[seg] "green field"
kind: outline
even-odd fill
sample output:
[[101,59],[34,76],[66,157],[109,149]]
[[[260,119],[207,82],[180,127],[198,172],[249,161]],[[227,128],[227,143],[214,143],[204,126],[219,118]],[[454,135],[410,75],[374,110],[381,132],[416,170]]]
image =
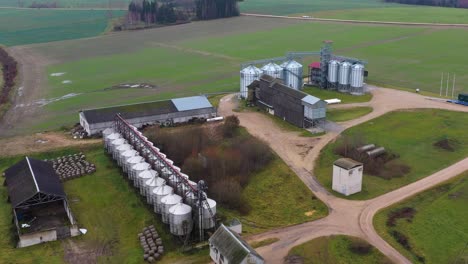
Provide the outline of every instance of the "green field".
[[363,8],[375,8],[391,6],[399,6],[396,4],[388,4],[378,0],[345,0],[347,1],[339,0],[316,0],[312,1],[306,0],[292,0],[288,1],[274,0],[247,0],[239,3],[241,12],[250,13],[272,14],[277,15],[283,15],[299,13],[323,11],[324,10],[335,10]]
[[[364,138],[365,142],[382,146],[394,153],[400,155],[399,160],[411,167],[411,171],[402,177],[388,180],[374,176],[364,175],[362,188],[361,192],[345,198],[361,200],[372,198],[416,181],[448,166],[468,156],[468,117],[467,113],[438,110],[416,110],[414,111],[404,111],[392,112],[347,130],[342,134],[348,136],[358,135]],[[337,141],[326,146],[321,152],[316,165],[315,174],[322,185],[331,191],[332,171],[332,163],[340,157],[331,152],[337,145]],[[445,138],[453,139],[458,142],[453,152],[434,147],[433,143]]]
[[[42,9],[0,9],[0,44],[8,46],[20,45],[81,38],[96,36],[104,32],[108,25],[108,21],[107,12],[103,10],[64,10]],[[115,17],[122,16],[124,11],[112,11]]]
[[[374,220],[374,224],[380,235],[394,247],[406,256],[414,263],[422,263],[421,259],[417,259],[416,255],[424,258],[426,264],[451,263],[465,263],[468,259],[468,252],[466,245],[468,238],[468,212],[467,208],[468,200],[468,171],[458,177],[408,199],[398,204],[385,209],[377,214]],[[396,227],[390,227],[386,225],[388,213],[405,207],[415,208],[416,212],[411,220],[403,219],[396,220]],[[411,248],[411,252],[401,246],[390,233],[395,230],[407,236]]]
[[372,112],[373,109],[370,107],[353,107],[355,108],[343,109],[332,109],[328,108],[327,111],[327,119],[332,121],[335,122],[342,122],[358,118]]
[[[402,5],[397,7],[375,8],[354,9],[348,10],[337,10],[313,12],[307,14],[317,18],[327,18],[340,19],[378,21],[407,22],[445,23],[459,23],[468,24],[468,10],[464,9],[421,6],[408,6]],[[296,15],[306,15],[304,13]]]
[[29,7],[33,3],[57,3],[58,7],[63,8],[110,8],[108,7],[115,8],[122,8],[126,9],[130,0],[82,0],[78,1],[68,0],[59,0],[55,1],[41,0],[26,0],[22,1],[8,0],[0,0],[0,7],[16,7],[14,8],[21,7]]
[[[356,237],[352,237],[341,235],[335,236],[319,237],[291,249],[288,255],[289,259],[293,256],[298,257],[302,260],[304,264],[352,264],[356,263],[365,264],[387,264],[391,263],[382,253],[362,239]],[[354,245],[365,246],[369,251],[366,253],[354,252],[349,248]]]
[[305,87],[303,91],[309,94],[322,99],[324,100],[328,99],[332,99],[336,98],[341,100],[341,104],[357,103],[366,102],[370,101],[372,99],[372,95],[371,93],[367,93],[363,95],[359,96],[351,95],[352,94],[343,93],[336,91],[329,90],[317,88],[318,87]]

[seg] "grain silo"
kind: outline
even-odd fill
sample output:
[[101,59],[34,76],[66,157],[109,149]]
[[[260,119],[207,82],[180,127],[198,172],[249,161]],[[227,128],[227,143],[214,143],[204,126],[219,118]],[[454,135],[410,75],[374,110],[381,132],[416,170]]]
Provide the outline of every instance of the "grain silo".
[[213,199],[206,198],[206,202],[204,201],[202,202],[202,206],[200,211],[200,207],[199,209],[199,214],[200,212],[201,211],[201,217],[202,225],[203,229],[210,229],[214,227],[215,227],[215,219],[213,219],[213,216],[216,215],[216,201],[212,200]]
[[349,91],[350,77],[350,73],[351,65],[350,63],[345,61],[340,64],[339,71],[338,89],[343,92],[345,92]]
[[154,170],[151,169],[151,166],[149,169],[141,172],[137,175],[137,180],[138,184],[137,185],[140,189],[140,194],[144,196],[146,196],[145,189],[146,188],[145,183],[147,181],[150,179],[158,176],[158,173]]
[[282,79],[283,77],[283,68],[277,64],[272,62],[270,62],[262,67],[261,69],[263,73],[271,76],[275,78]]
[[240,94],[241,98],[247,98],[248,94],[248,86],[254,81],[259,79],[262,74],[262,70],[252,65],[250,65],[240,71]]
[[169,209],[173,206],[181,202],[182,202],[182,197],[174,193],[172,193],[161,198],[161,203],[162,207],[161,211],[162,217],[162,222],[168,224],[169,224]]
[[132,145],[126,143],[117,147],[116,150],[113,155],[114,160],[116,160],[119,166],[121,165],[120,160],[120,158],[124,152],[128,151],[133,149]]
[[153,192],[154,189],[161,186],[166,184],[166,181],[163,179],[159,177],[153,177],[145,182],[144,189],[146,191],[144,191],[147,201],[148,204],[153,204],[155,200],[155,195]]
[[302,89],[303,81],[303,67],[301,64],[294,60],[290,60],[283,64],[284,66],[284,84],[289,87],[298,90]]
[[132,149],[124,152],[120,155],[118,162],[121,167],[124,168],[125,164],[128,159],[137,155],[138,155],[138,152],[136,150]]
[[117,156],[117,148],[121,145],[127,144],[127,142],[126,140],[122,138],[117,138],[119,139],[116,139],[111,142],[110,143],[110,153],[114,159],[115,160]]
[[357,63],[358,64],[354,64],[351,68],[351,73],[350,88],[352,93],[357,94],[361,94],[363,93],[364,79],[364,65]]
[[179,236],[183,236],[187,235],[191,233],[193,227],[192,212],[192,208],[188,205],[181,203],[179,203],[169,208],[169,214],[170,232],[174,235]]
[[130,176],[129,178],[132,180],[135,187],[139,187],[138,175],[142,172],[151,168],[151,165],[146,162],[142,162],[132,166],[132,167],[129,174]]
[[161,213],[162,209],[161,199],[166,196],[173,193],[173,188],[165,184],[161,186],[156,188],[153,190],[154,198],[153,202],[154,208],[154,212],[159,213]]
[[331,88],[336,88],[337,86],[338,80],[339,66],[339,62],[335,60],[330,60],[328,66],[328,77],[327,75],[328,86]]
[[121,136],[119,133],[113,133],[109,135],[105,138],[105,148],[109,154],[111,150],[110,151],[110,146],[111,142],[122,137]]
[[102,136],[105,141],[105,138],[109,135],[116,132],[115,131],[113,128],[107,128],[102,132]]
[[188,205],[192,206],[195,206],[197,204],[198,198],[196,194],[191,190],[190,189],[187,193],[186,191],[185,197],[185,201]]

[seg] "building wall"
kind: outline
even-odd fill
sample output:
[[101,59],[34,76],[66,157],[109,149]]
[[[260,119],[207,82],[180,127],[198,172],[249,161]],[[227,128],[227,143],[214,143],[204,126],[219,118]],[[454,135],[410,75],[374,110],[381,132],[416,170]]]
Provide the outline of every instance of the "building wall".
[[362,188],[362,184],[363,166],[356,167],[350,170],[347,170],[333,164],[333,174],[332,189],[335,191],[348,196],[355,193],[360,192]]
[[45,242],[53,241],[57,240],[57,235],[56,230],[46,230],[48,231],[35,232],[35,233],[20,235],[19,238],[18,246],[19,248],[26,247]]
[[257,256],[250,254],[240,263],[245,264],[263,264],[264,262],[264,260],[257,257]]
[[[210,244],[210,256],[214,263],[219,264],[227,264],[231,263],[225,258],[222,258],[220,253],[215,246]],[[243,261],[242,263],[244,263]],[[245,262],[245,259],[244,260]]]
[[[127,119],[126,120],[131,124],[138,128],[139,128],[145,125],[150,125],[158,123],[167,123],[171,124],[188,122],[191,118],[203,118],[208,119],[216,116],[216,108],[205,108],[203,109],[191,110],[187,111],[177,112],[166,114],[149,116]],[[88,129],[82,125],[88,123],[82,113],[80,113],[80,123],[85,129],[88,135],[92,135],[97,134],[101,132],[107,128],[112,127],[114,121],[91,124],[87,125]]]

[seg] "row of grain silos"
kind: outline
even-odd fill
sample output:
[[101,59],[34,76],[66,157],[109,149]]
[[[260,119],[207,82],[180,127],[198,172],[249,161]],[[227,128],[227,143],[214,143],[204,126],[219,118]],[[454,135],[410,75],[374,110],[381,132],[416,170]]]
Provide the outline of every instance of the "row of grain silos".
[[284,61],[281,65],[271,62],[266,64],[260,68],[253,65],[249,65],[244,68],[240,71],[240,94],[241,98],[247,98],[248,94],[248,87],[253,81],[258,80],[262,74],[266,74],[271,76],[275,78],[282,79],[285,85],[297,90],[302,89],[303,81],[303,65],[294,60],[290,60]]
[[[105,149],[113,158],[127,176],[130,182],[132,182],[135,188],[139,189],[139,193],[146,198],[146,202],[154,207],[154,212],[161,215],[162,222],[170,225],[170,232],[176,236],[186,236],[192,232],[194,224],[193,218],[198,219],[199,213],[202,214],[202,223],[195,222],[195,224],[202,225],[203,229],[210,229],[214,227],[215,223],[210,214],[216,214],[216,203],[213,199],[206,198],[206,202],[199,208],[197,188],[197,183],[189,180],[189,176],[180,172],[180,168],[172,165],[173,161],[167,158],[165,154],[161,152],[138,131],[134,128],[141,138],[145,140],[147,146],[151,146],[153,150],[158,152],[158,160],[151,161],[158,164],[159,172],[153,169],[153,166],[145,160],[139,151],[135,150],[133,146],[119,133],[113,129],[110,128],[103,131],[104,145]],[[180,184],[180,179],[177,177],[182,177],[191,188],[184,184]],[[142,153],[146,148],[140,148]],[[177,176],[173,171],[178,171]]]
[[328,82],[328,87],[332,89],[337,89],[342,92],[347,92],[359,94],[363,94],[364,80],[364,65],[360,64],[361,63],[352,64],[346,61],[342,62],[335,60],[330,60],[328,64],[328,74],[327,78]]

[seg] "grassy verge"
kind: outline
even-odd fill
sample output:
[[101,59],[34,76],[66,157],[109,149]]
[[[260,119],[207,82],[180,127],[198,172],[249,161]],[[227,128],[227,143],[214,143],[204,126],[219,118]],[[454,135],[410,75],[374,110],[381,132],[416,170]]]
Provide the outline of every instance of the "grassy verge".
[[[275,228],[297,224],[318,219],[327,215],[327,207],[310,192],[310,191],[277,155],[270,165],[252,177],[249,183],[244,189],[242,195],[252,208],[248,214],[241,216],[238,212],[221,208],[219,211],[228,221],[233,218],[237,218],[243,223],[243,233],[247,235],[259,233]],[[280,199],[278,199],[278,194],[283,194]]]
[[[350,199],[367,199],[372,198],[403,186],[427,176],[452,164],[468,155],[468,117],[466,113],[429,109],[425,110],[392,112],[347,130],[342,135],[362,138],[367,142],[382,146],[400,156],[397,160],[411,166],[411,171],[402,177],[388,180],[379,177],[364,175],[363,180],[362,191],[345,198]],[[340,157],[333,153],[334,148],[338,145],[339,140],[326,146],[321,152],[316,165],[315,173],[321,184],[331,191],[332,163]],[[443,150],[432,145],[443,138],[453,139],[457,141],[454,151]]]
[[219,94],[221,95],[217,95],[209,96],[208,98],[209,102],[216,108],[218,108],[220,103],[221,98],[222,98],[227,95],[225,94]]
[[[466,243],[468,240],[468,211],[466,207],[468,203],[468,171],[455,178],[393,206],[389,207],[378,213],[374,219],[374,225],[381,236],[393,246],[415,263],[464,263],[468,258],[468,252],[466,249]],[[401,218],[396,221],[395,226],[387,226],[388,215],[393,212],[400,210],[402,208],[413,208],[415,212],[413,217]],[[410,249],[403,247],[395,238],[392,234],[395,230],[407,237]]]
[[[64,186],[73,212],[80,226],[88,229],[88,234],[71,239],[90,250],[110,249],[108,254],[100,257],[100,261],[108,263],[141,263],[143,252],[138,243],[137,235],[144,226],[154,224],[162,238],[167,253],[163,259],[163,263],[172,263],[175,259],[188,261],[199,260],[206,263],[209,259],[208,254],[197,252],[190,254],[184,254],[177,251],[178,246],[169,233],[169,227],[162,224],[160,220],[145,203],[135,191],[133,187],[128,184],[120,174],[118,167],[103,152],[101,144],[95,146],[83,148],[72,148],[46,153],[31,155],[37,158],[50,158],[81,151],[87,155],[87,159],[96,164],[97,169],[96,173],[66,182]],[[11,205],[6,202],[7,192],[3,184],[3,178],[0,178],[0,230],[4,235],[0,242],[0,263],[63,263],[65,242],[58,241],[30,247],[23,249],[14,249],[13,244],[8,238],[9,234],[13,235],[14,230],[11,221]],[[0,172],[21,159],[23,157],[8,157],[0,159]]]
[[329,99],[333,99],[335,98],[340,99],[342,104],[355,103],[367,102],[371,100],[373,95],[369,93],[359,96],[343,93],[337,92],[339,91],[334,91],[322,89],[315,87],[305,87],[303,91],[309,94],[319,98],[323,100]]
[[257,248],[269,245],[274,243],[278,241],[279,241],[279,239],[274,237],[273,238],[263,239],[265,240],[256,241],[252,243],[251,242],[251,246],[254,248]]
[[[363,264],[367,263],[371,264],[378,263],[391,263],[383,254],[365,241],[359,238],[340,235],[338,236],[330,236],[317,238],[295,247],[291,249],[288,255],[288,258],[298,258],[302,259],[303,263],[323,263],[344,264],[359,263]],[[353,247],[361,247],[362,251],[353,249]]]
[[327,119],[336,122],[341,122],[350,120],[355,119],[368,114],[374,110],[370,107],[353,107],[355,108],[343,109],[327,109]]

